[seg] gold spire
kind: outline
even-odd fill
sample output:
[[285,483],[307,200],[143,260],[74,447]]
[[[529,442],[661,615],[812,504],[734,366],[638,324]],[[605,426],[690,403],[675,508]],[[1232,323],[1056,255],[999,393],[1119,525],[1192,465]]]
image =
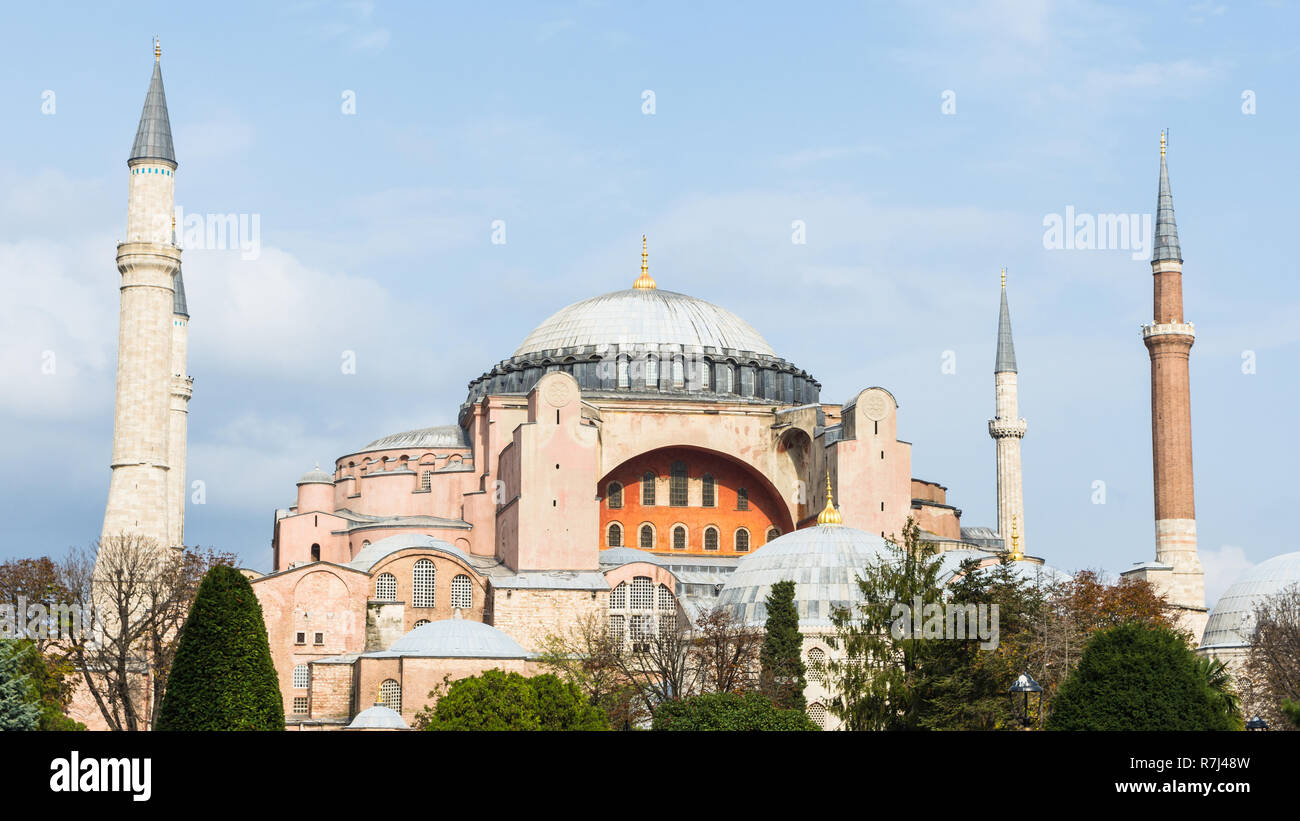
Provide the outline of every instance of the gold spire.
[[641,276],[633,283],[633,288],[638,290],[647,289],[656,289],[656,281],[648,276],[648,256],[646,235],[643,235],[643,248],[642,253]]
[[1018,517],[1013,517],[1011,539],[1012,543],[1011,556],[1012,560],[1018,561],[1024,558],[1024,554],[1020,550],[1018,544],[1018,529],[1017,525]]
[[842,525],[842,519],[841,515],[834,505],[832,492],[831,481],[828,468],[826,475],[826,493],[827,499],[825,508],[818,514],[817,521],[817,525]]
[[386,706],[383,696],[382,685],[381,685],[376,698],[375,703],[374,701],[375,706]]
[[1165,157],[1166,151],[1166,133],[1162,130],[1160,137],[1160,151],[1161,157]]
[[161,48],[159,39],[155,36],[155,50],[154,48],[156,62],[160,62]]
[[1006,269],[1004,265],[1001,270],[1001,286],[1004,290],[1006,286]]

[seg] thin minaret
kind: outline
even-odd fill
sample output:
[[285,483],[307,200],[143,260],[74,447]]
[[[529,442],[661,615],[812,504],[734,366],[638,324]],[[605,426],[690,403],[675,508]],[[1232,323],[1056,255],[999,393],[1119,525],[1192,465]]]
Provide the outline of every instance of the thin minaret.
[[[1154,321],[1142,327],[1143,340],[1150,354],[1151,370],[1152,429],[1156,562],[1171,569],[1165,592],[1171,602],[1181,610],[1181,621],[1199,641],[1207,618],[1203,573],[1198,554],[1195,518],[1190,405],[1189,355],[1195,336],[1194,324],[1184,321],[1182,293],[1182,260],[1167,166],[1165,133],[1161,134],[1158,204],[1151,265],[1154,282]],[[1152,581],[1161,578],[1153,572]]]
[[[105,539],[123,533],[144,535],[166,546],[180,543],[181,517],[177,504],[176,479],[169,473],[174,460],[179,459],[180,491],[183,495],[184,424],[175,432],[173,373],[184,372],[184,332],[177,323],[177,295],[181,255],[172,235],[175,158],[160,65],[160,47],[155,42],[155,65],[128,164],[129,188],[126,240],[118,245],[117,266],[121,274],[120,307],[112,470],[102,534]],[[179,334],[180,352],[175,352]],[[173,438],[180,435],[179,448]]]
[[1008,548],[1013,549],[1009,538],[1014,531],[1018,537],[1014,550],[1023,555],[1027,544],[1025,532],[1021,454],[1021,440],[1028,429],[1025,420],[1018,417],[1018,376],[1007,297],[1005,266],[1002,270],[1000,311],[994,372],[995,382],[995,418],[989,421],[988,430],[996,445],[998,531]]

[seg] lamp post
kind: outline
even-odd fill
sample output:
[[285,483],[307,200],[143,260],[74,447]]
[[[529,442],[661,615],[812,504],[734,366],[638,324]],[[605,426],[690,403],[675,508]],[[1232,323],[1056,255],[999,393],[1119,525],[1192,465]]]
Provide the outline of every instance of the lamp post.
[[[1021,674],[1012,684],[1008,692],[1012,711],[1021,719],[1023,727],[1027,729],[1031,726],[1032,722],[1029,706],[1029,699],[1031,694],[1037,695],[1038,703],[1041,709],[1042,688],[1027,672]],[[1023,703],[1016,698],[1023,693]]]
[[1251,731],[1268,731],[1268,723],[1258,715],[1256,715],[1245,723],[1246,730]]

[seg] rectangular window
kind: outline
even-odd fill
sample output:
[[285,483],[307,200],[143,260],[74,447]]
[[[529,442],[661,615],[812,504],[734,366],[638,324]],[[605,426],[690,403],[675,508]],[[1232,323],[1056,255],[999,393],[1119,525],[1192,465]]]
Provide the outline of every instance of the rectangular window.
[[626,358],[620,357],[617,361],[617,388],[629,388],[629,364]]
[[682,462],[678,461],[672,463],[670,471],[670,506],[686,507],[688,503],[688,479],[686,465]]
[[308,664],[300,664],[293,667],[293,687],[296,689],[307,689],[310,685],[310,669]]
[[672,383],[674,388],[682,388],[684,384],[684,362],[682,358],[678,357],[672,360]]
[[306,643],[306,632],[296,632],[295,637],[295,643],[300,645]]
[[657,389],[659,377],[658,358],[651,356],[646,360],[646,386],[650,389]]
[[314,635],[314,644],[318,645],[322,645],[325,643],[324,636],[324,632],[316,632]]
[[308,697],[294,697],[292,703],[293,715],[307,715],[309,711],[308,708]]

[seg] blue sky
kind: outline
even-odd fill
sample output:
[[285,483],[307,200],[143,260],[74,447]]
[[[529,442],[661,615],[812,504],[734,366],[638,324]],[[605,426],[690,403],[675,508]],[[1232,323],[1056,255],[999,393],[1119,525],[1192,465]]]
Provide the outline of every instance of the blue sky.
[[[1185,263],[1185,313],[1199,331],[1191,361],[1198,528],[1212,596],[1248,565],[1294,548],[1298,291],[1292,249],[1298,54],[1296,10],[1281,3],[1051,3],[1008,0],[957,4],[790,4],[456,3],[145,4],[134,10],[9,7],[0,66],[0,253],[0,412],[10,464],[0,479],[0,557],[62,553],[97,536],[108,482],[119,277],[112,262],[125,225],[126,163],[159,35],[178,162],[177,201],[187,212],[259,214],[262,253],[187,249],[184,263],[192,317],[190,477],[206,483],[207,502],[187,509],[187,541],[236,551],[249,566],[268,569],[273,509],[291,504],[298,475],[394,430],[453,422],[467,382],[510,353],[533,326],[567,303],[627,286],[638,273],[640,234],[650,235],[651,272],[661,286],[715,301],[748,319],[780,353],[819,377],[825,401],[842,402],[867,385],[885,385],[900,401],[900,437],[913,443],[913,475],[946,484],[967,525],[994,523],[994,445],[988,437],[1000,265],[1007,265],[1021,383],[1029,551],[1063,568],[1117,571],[1153,556],[1148,363],[1138,326],[1151,318],[1151,269],[1128,250],[1045,249],[1044,218],[1051,214],[1153,214],[1160,128],[1171,128],[1169,164]],[[341,374],[342,352],[356,352],[357,374]],[[505,220],[507,243],[491,243],[492,221]],[[792,221],[806,224],[807,244],[791,243]],[[56,373],[41,373],[44,351],[56,353]],[[355,93],[356,114],[341,113],[344,93]],[[643,113],[644,91],[654,92],[655,113]]]

